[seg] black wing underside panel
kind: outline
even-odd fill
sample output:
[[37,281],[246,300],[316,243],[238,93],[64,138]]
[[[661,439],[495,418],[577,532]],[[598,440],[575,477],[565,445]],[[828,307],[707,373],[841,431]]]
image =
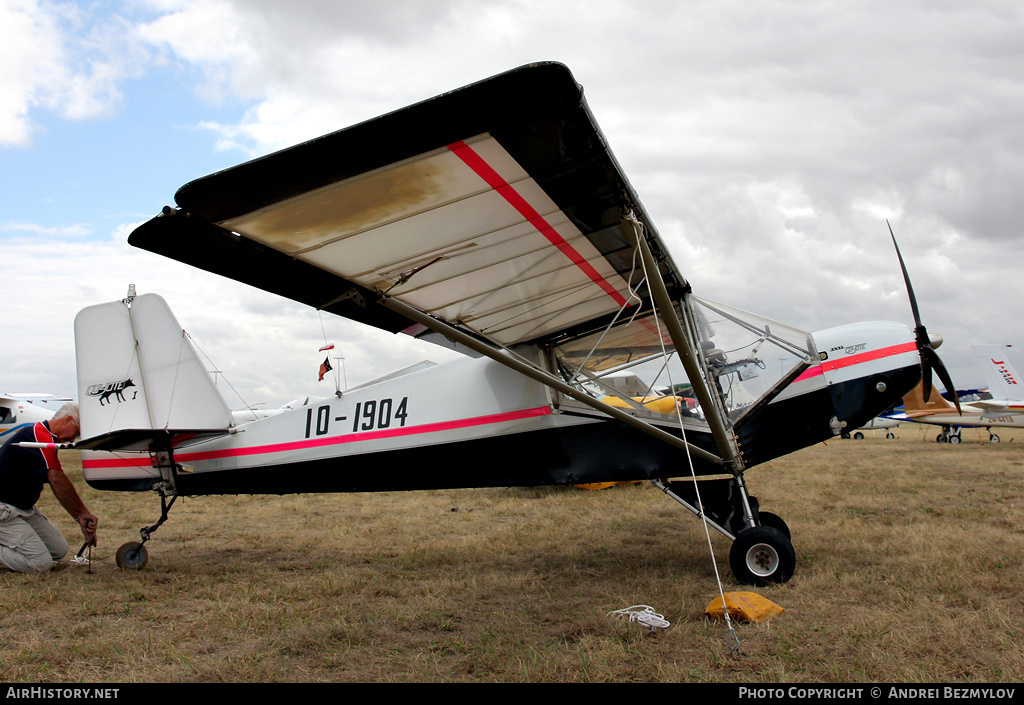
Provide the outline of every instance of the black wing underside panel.
[[189,183],[176,193],[177,207],[139,227],[128,240],[133,245],[339,315],[393,332],[408,328],[410,322],[375,302],[386,294],[452,324],[507,346],[588,334],[623,309],[640,303],[630,292],[640,282],[634,250],[638,222],[653,249],[671,293],[680,297],[686,286],[597,127],[574,78],[563,65],[548,63],[526,66],[409,107]]

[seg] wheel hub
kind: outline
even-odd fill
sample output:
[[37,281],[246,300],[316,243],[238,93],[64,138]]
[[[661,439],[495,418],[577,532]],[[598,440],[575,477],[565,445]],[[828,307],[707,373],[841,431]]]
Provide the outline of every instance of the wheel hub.
[[751,547],[747,552],[746,561],[748,569],[753,573],[761,577],[766,577],[774,573],[779,566],[780,560],[778,552],[770,545],[763,543],[759,543]]

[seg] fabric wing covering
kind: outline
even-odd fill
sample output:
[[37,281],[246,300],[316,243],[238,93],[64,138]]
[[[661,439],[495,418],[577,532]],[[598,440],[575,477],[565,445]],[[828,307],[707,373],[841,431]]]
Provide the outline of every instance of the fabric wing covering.
[[577,342],[575,349],[617,316],[629,329],[606,339],[607,353],[593,358],[588,367],[606,367],[642,349],[661,346],[650,313],[635,251],[636,230],[629,213],[641,224],[673,297],[681,296],[686,286],[602,136],[573,77],[564,66],[549,63],[526,66],[384,116],[189,183],[176,193],[177,210],[169,210],[135,230],[131,244],[385,330],[415,332],[407,321],[374,302],[385,294],[500,345]]

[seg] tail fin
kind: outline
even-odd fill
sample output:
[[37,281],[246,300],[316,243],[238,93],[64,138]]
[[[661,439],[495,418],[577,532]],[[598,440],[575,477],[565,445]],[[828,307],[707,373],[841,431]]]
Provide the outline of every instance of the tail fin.
[[990,387],[991,393],[994,399],[1014,400],[1019,401],[1024,399],[1024,381],[1010,362],[1009,355],[1016,352],[1012,345],[978,345],[972,347],[972,351],[980,360]]
[[88,438],[126,429],[200,430],[227,429],[231,421],[230,409],[219,394],[204,366],[163,298],[153,293],[85,308],[75,318],[75,330],[78,384],[82,438]]
[[928,401],[923,398],[923,384],[919,384],[903,398],[904,407],[904,411],[909,414],[922,411],[935,412],[943,411],[949,409],[955,411],[955,406],[944,399],[933,385]]

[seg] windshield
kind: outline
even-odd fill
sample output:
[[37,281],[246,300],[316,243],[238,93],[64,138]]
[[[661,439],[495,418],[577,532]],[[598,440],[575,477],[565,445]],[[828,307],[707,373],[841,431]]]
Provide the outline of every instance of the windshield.
[[[618,322],[606,329],[554,346],[555,358],[560,374],[566,381],[615,406],[642,408],[648,412],[674,417],[677,409],[684,419],[703,423],[704,414],[665,327],[657,315],[648,313]],[[812,340],[809,333],[769,319],[705,299],[690,297],[695,340],[690,342],[703,359],[709,380],[719,390],[729,416],[734,419],[782,380],[815,361]]]

